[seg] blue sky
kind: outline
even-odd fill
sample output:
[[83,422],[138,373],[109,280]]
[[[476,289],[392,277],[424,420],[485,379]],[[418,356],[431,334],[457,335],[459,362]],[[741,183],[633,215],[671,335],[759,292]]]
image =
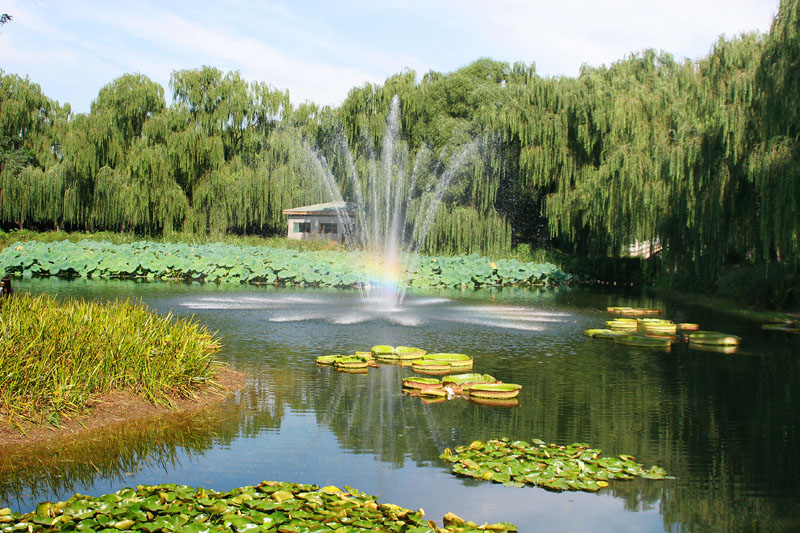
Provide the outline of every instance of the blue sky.
[[541,76],[576,76],[581,65],[609,64],[635,51],[651,48],[694,59],[705,56],[720,35],[731,37],[746,31],[767,31],[778,8],[779,0],[449,0],[211,1],[0,0],[0,10],[15,17],[0,30],[0,70],[25,76],[40,84],[47,97],[71,104],[74,112],[87,112],[101,87],[122,74],[138,72],[163,85],[169,102],[169,78],[171,71],[208,65],[227,71],[238,70],[247,81],[262,81],[280,89],[288,89],[293,103],[312,101],[322,105],[339,105],[352,87],[382,82],[389,76],[410,67],[420,76],[430,70],[451,72],[483,56],[507,62],[534,63]]

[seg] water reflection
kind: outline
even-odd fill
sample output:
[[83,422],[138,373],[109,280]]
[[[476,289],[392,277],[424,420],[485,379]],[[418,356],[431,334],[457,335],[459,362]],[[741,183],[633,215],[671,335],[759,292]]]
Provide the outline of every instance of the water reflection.
[[344,293],[335,296],[321,297],[298,296],[293,294],[261,296],[198,296],[184,299],[177,304],[189,310],[247,310],[260,311],[265,320],[272,322],[293,322],[322,321],[336,325],[348,325],[374,321],[384,321],[407,327],[434,325],[438,322],[447,322],[532,331],[543,331],[547,329],[547,324],[563,322],[571,317],[571,313],[541,311],[527,306],[513,305],[454,305],[452,300],[445,298],[407,297],[402,306],[386,307],[382,300],[363,299],[356,293]]
[[185,460],[198,458],[215,445],[229,443],[238,433],[238,417],[233,414],[241,408],[230,401],[221,405],[198,411],[164,415],[149,419],[115,424],[110,427],[35,445],[14,445],[0,446],[0,501],[13,504],[15,508],[29,509],[31,502],[47,499],[68,497],[80,488],[92,486],[101,479],[113,484],[126,483],[128,479],[147,467],[170,468]]
[[[250,376],[248,388],[219,407],[199,415],[121,428],[101,436],[14,455],[0,449],[0,505],[29,510],[38,499],[65,498],[75,491],[97,494],[133,484],[172,481],[225,489],[269,479],[354,486],[406,507],[422,507],[435,519],[450,511],[480,522],[510,520],[530,531],[532,524],[566,530],[621,531],[689,531],[796,530],[800,525],[800,490],[793,465],[799,451],[797,421],[800,416],[798,341],[692,307],[583,291],[418,294],[410,297],[406,315],[421,322],[414,327],[364,309],[347,291],[234,289],[178,286],[151,291],[125,284],[77,292],[86,296],[107,298],[126,293],[143,296],[154,309],[192,315],[222,334],[224,345],[221,357]],[[610,454],[630,453],[645,465],[658,464],[677,476],[677,480],[619,482],[599,494],[555,494],[532,488],[516,489],[453,477],[437,457],[445,447],[500,436],[524,439],[536,437],[557,443],[588,442]],[[393,365],[370,370],[366,375],[347,375],[313,365],[316,355],[366,348],[379,343],[416,345],[439,351],[463,351],[475,358],[475,370],[523,385],[518,408],[498,408],[476,405],[459,398],[430,405],[402,394],[401,381],[411,370]],[[670,317],[741,335],[745,340],[737,355],[696,351],[679,344],[669,353],[619,346],[612,342],[585,338],[581,331],[603,322],[607,305],[634,305],[665,308]],[[273,321],[288,313],[311,318],[288,322]],[[373,318],[349,323],[341,319],[360,313]],[[62,294],[75,289],[68,285],[55,285]]]

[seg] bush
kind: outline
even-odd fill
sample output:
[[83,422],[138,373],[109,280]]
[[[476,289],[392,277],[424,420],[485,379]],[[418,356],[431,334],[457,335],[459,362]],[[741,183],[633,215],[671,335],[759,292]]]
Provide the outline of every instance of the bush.
[[759,307],[766,307],[778,310],[790,310],[800,308],[800,272],[797,267],[783,264],[745,264],[730,267],[720,275],[717,285],[717,294],[722,297],[731,299],[744,304]]

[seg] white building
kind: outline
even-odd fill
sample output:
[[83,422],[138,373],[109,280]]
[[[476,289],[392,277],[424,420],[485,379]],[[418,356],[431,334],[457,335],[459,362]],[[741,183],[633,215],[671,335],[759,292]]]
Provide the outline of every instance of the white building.
[[288,238],[301,240],[308,239],[328,239],[343,243],[345,238],[345,229],[344,224],[349,224],[351,232],[355,222],[355,204],[344,202],[329,202],[282,210],[283,214],[288,216]]

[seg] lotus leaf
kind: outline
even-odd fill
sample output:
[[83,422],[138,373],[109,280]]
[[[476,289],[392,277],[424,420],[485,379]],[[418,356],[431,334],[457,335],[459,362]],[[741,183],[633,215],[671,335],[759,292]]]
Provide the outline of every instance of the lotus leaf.
[[[84,240],[77,243],[65,241],[49,243],[40,242],[16,243],[0,252],[0,264],[8,273],[25,277],[36,275],[70,275],[112,277],[143,277],[165,279],[189,279],[201,281],[302,284],[337,286],[355,286],[367,277],[367,256],[359,252],[300,252],[252,246],[239,247],[222,244],[195,245],[182,243],[156,243],[143,241],[122,245]],[[537,273],[536,283],[566,281],[572,277],[559,272],[551,265],[537,265],[501,260],[496,263],[474,255],[463,257],[420,257],[410,263],[407,276],[412,286],[457,286],[466,287],[526,283],[532,276],[528,271]],[[350,267],[355,263],[355,271]]]

